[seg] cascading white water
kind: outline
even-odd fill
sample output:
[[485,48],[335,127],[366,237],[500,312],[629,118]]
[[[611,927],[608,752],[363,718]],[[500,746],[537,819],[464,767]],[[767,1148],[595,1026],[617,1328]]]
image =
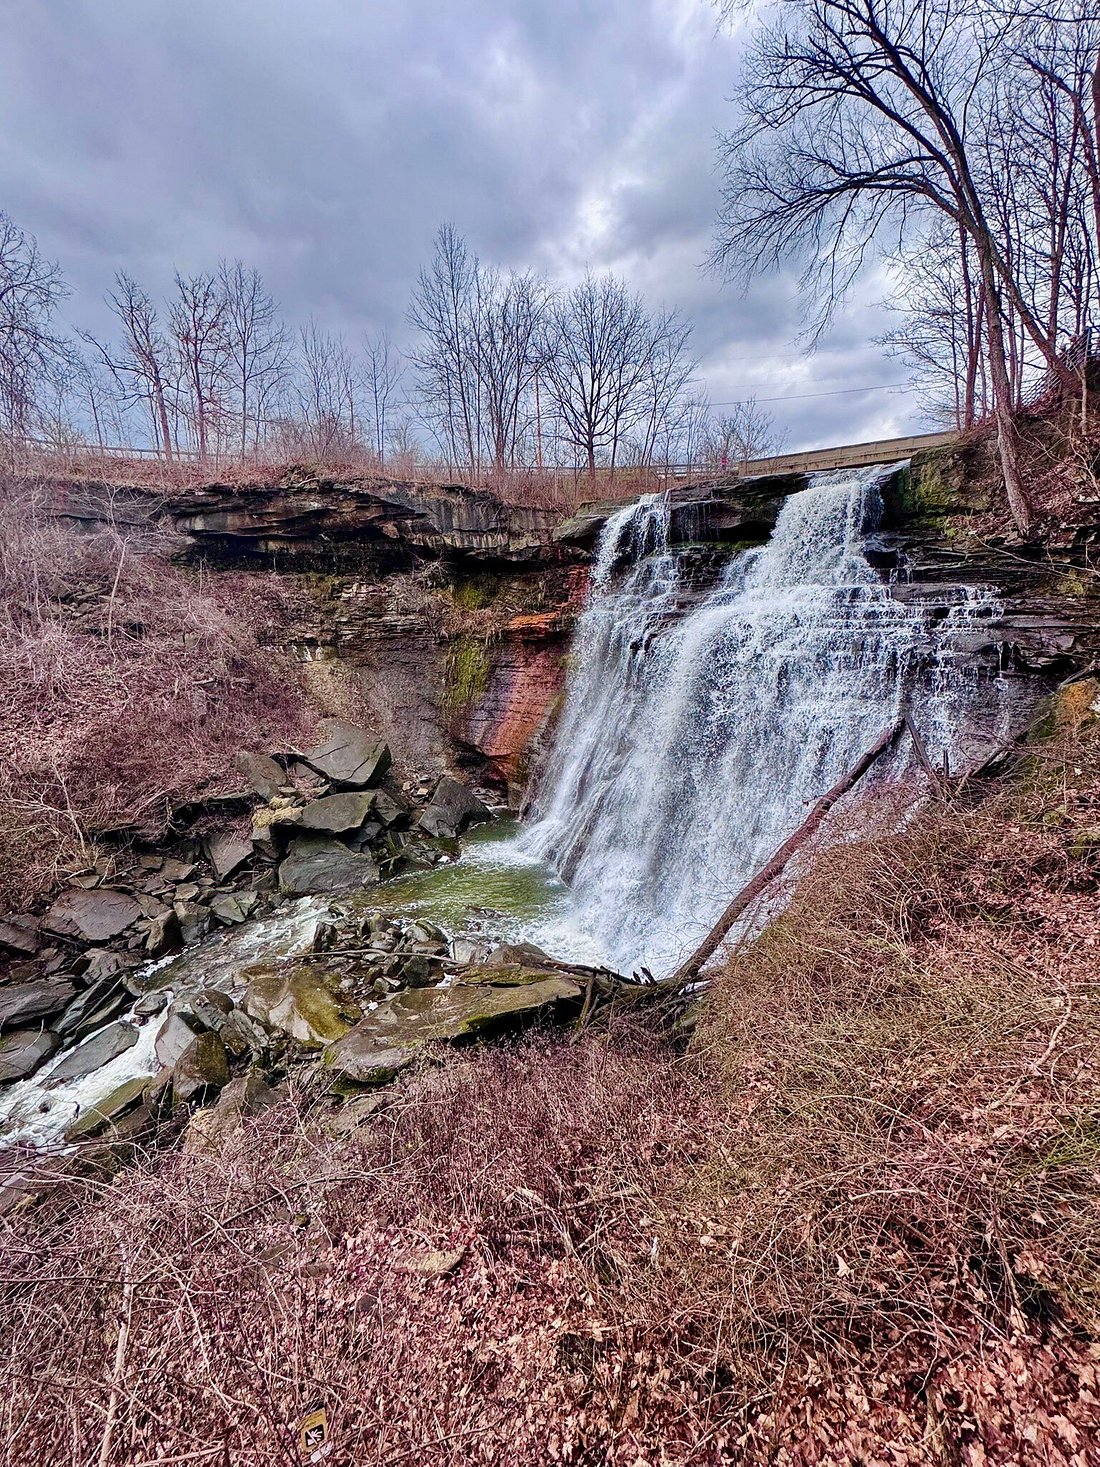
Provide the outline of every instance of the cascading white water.
[[920,723],[935,757],[954,748],[961,720],[976,693],[975,677],[957,669],[952,642],[1001,610],[990,594],[958,591],[955,605],[940,620],[895,598],[864,555],[864,535],[879,522],[881,469],[820,475],[785,502],[768,545],[733,555],[718,585],[693,609],[684,610],[683,558],[670,548],[668,498],[649,496],[611,516],[600,540],[587,607],[579,624],[566,705],[523,845],[557,869],[572,887],[578,920],[623,972],[645,963],[657,974],[668,970],[702,937],[730,897],[804,816],[806,805],[829,787],[898,715],[906,689],[921,671]]

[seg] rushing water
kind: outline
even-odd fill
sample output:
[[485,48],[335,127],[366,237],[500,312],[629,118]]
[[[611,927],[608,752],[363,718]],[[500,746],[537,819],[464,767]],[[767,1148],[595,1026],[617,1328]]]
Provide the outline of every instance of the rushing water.
[[670,548],[668,497],[649,496],[611,516],[601,538],[587,607],[579,625],[567,701],[522,849],[549,862],[573,888],[577,922],[624,972],[645,963],[655,972],[667,971],[705,932],[731,896],[804,816],[806,804],[826,790],[897,717],[907,690],[919,681],[923,692],[914,711],[935,757],[954,751],[963,717],[977,696],[976,675],[957,666],[953,647],[1000,610],[992,596],[959,590],[946,617],[901,602],[868,561],[863,547],[881,512],[881,469],[818,475],[808,489],[787,499],[768,544],[733,556],[715,588],[685,613],[684,557]]

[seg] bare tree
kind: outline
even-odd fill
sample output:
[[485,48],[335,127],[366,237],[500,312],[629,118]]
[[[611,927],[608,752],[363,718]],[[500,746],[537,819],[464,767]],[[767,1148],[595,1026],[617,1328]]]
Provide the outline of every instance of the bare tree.
[[176,297],[169,316],[186,393],[187,413],[200,459],[207,459],[212,436],[221,426],[229,349],[226,329],[227,303],[216,276],[207,272],[185,278],[177,273],[175,277]]
[[474,296],[470,322],[470,358],[478,386],[479,436],[484,438],[494,468],[499,472],[515,466],[524,423],[523,414],[540,362],[538,337],[551,299],[545,280],[531,272],[501,274],[475,264]]
[[298,419],[305,430],[306,438],[311,451],[322,459],[336,452],[354,446],[361,423],[360,398],[361,387],[359,366],[342,335],[324,332],[311,318],[299,334],[299,350],[294,391]]
[[1005,59],[1007,23],[975,0],[784,0],[779,22],[757,32],[740,95],[746,121],[722,144],[726,176],[716,261],[729,269],[755,268],[810,251],[818,263],[807,282],[823,290],[821,321],[852,280],[887,223],[902,231],[924,215],[947,219],[967,237],[974,253],[984,312],[986,351],[997,426],[1000,461],[1011,512],[1022,533],[1030,531],[1032,510],[1020,476],[1007,336],[1012,311],[1050,369],[1059,370],[1056,346],[1024,297],[991,211],[992,182],[985,169],[996,76]]
[[51,331],[51,321],[59,303],[68,293],[58,266],[43,257],[34,237],[25,233],[7,214],[0,210],[0,411],[6,431],[13,436],[26,434],[31,426],[41,382],[67,355],[65,344]]
[[226,357],[225,376],[234,397],[239,429],[237,440],[240,452],[246,453],[250,444],[257,445],[286,377],[291,351],[286,330],[279,318],[276,304],[264,285],[259,271],[237,260],[230,264],[222,260],[219,270],[219,290],[224,303],[223,331]]
[[689,398],[688,390],[697,366],[688,353],[692,327],[675,311],[664,311],[652,321],[645,357],[646,368],[638,387],[638,430],[640,434],[637,456],[640,467],[649,467],[661,459],[668,464],[671,444],[678,437]]
[[776,429],[772,415],[758,405],[755,398],[732,404],[732,409],[710,418],[704,430],[701,445],[703,455],[711,468],[725,468],[777,453],[782,448],[782,438]]
[[471,353],[471,340],[479,266],[452,225],[444,224],[437,233],[432,264],[419,273],[409,310],[409,323],[420,333],[421,341],[412,358],[419,372],[425,419],[456,465],[465,461],[476,474],[480,464],[480,386]]
[[391,414],[404,374],[404,363],[400,354],[392,344],[387,333],[383,332],[376,336],[366,338],[364,343],[362,376],[370,415],[374,451],[380,464],[385,465],[391,430]]
[[86,332],[81,335],[107,368],[118,388],[118,401],[122,408],[140,402],[149,413],[153,438],[167,462],[173,459],[173,442],[169,414],[169,403],[173,366],[170,344],[160,327],[155,306],[148,294],[124,271],[116,274],[115,289],[106,298],[122,329],[121,349],[115,351]]
[[652,324],[640,299],[612,274],[596,277],[589,272],[577,286],[555,299],[548,312],[542,338],[540,376],[545,383],[565,441],[582,459],[593,482],[598,461],[605,455],[614,470],[617,447],[638,418],[640,389],[651,369],[649,357],[653,342]]

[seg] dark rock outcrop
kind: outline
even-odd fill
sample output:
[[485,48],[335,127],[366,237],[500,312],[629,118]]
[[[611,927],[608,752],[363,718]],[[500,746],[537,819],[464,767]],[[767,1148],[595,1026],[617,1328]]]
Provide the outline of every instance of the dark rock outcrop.
[[279,867],[279,886],[284,894],[296,896],[318,893],[350,892],[360,890],[377,883],[380,877],[379,865],[371,856],[355,852],[337,839],[320,835],[306,835],[292,841]]

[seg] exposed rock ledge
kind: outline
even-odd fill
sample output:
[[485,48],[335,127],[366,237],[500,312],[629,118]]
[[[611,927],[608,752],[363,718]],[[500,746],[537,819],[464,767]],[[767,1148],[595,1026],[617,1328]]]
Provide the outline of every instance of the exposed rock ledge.
[[370,475],[330,477],[291,469],[274,482],[233,485],[217,483],[162,493],[139,487],[122,487],[93,482],[55,484],[58,514],[89,524],[111,520],[129,525],[156,523],[170,526],[183,536],[189,552],[213,563],[274,563],[279,569],[405,568],[415,556],[457,556],[485,562],[544,562],[551,551],[551,530],[562,516],[547,510],[506,506],[489,493],[459,485],[402,480]]

